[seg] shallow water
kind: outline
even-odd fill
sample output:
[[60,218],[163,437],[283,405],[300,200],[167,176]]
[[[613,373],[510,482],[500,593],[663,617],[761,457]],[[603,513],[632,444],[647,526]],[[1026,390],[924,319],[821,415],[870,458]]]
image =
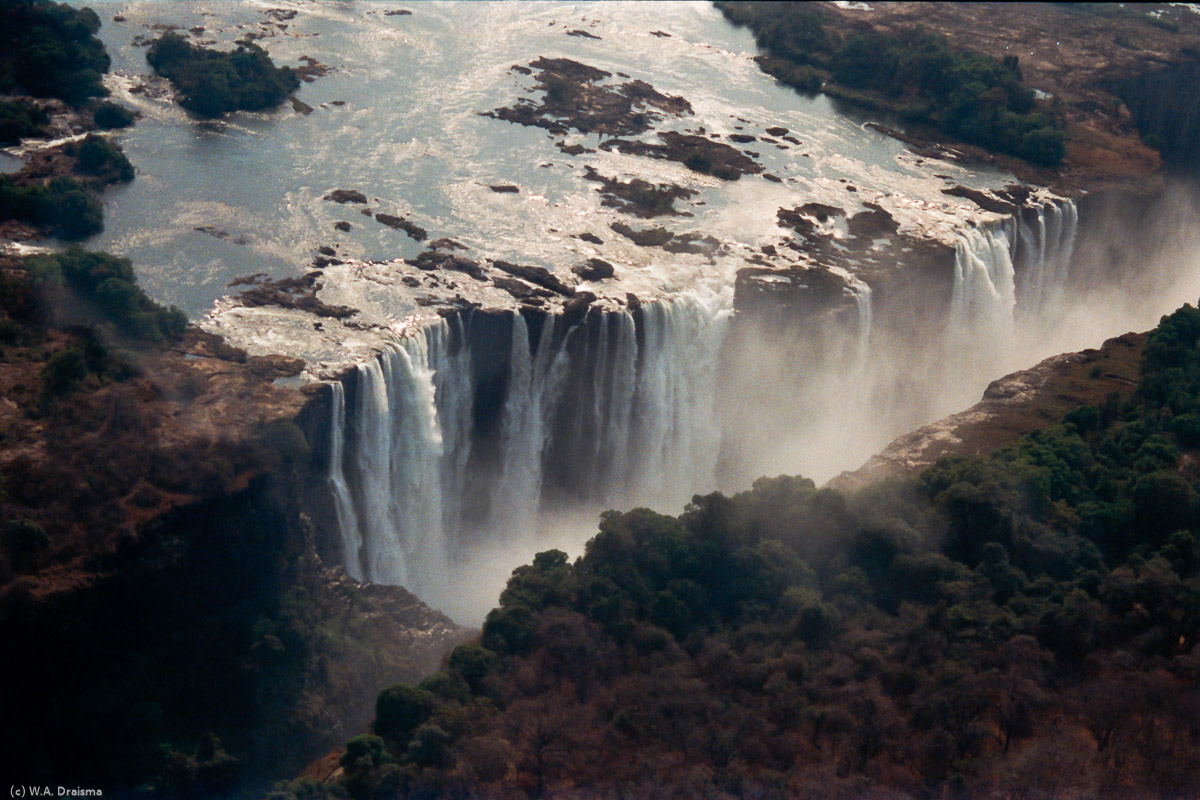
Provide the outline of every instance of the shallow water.
[[[150,294],[198,315],[208,311],[233,278],[257,272],[288,276],[305,267],[320,244],[334,245],[341,255],[370,261],[412,257],[422,246],[358,212],[360,207],[321,200],[332,188],[360,189],[377,210],[409,217],[436,238],[449,235],[483,255],[562,269],[596,254],[617,264],[620,291],[670,292],[704,283],[727,284],[741,257],[716,263],[636,247],[607,228],[622,215],[600,206],[595,184],[582,179],[585,162],[605,173],[685,185],[700,192],[678,206],[694,216],[655,221],[678,230],[701,230],[728,242],[755,245],[779,239],[775,209],[814,200],[847,207],[878,199],[910,225],[955,227],[977,209],[939,193],[952,182],[991,187],[1007,181],[1002,173],[972,172],[942,161],[922,163],[899,143],[838,112],[828,98],[803,96],[765,76],[751,59],[756,51],[750,33],[728,24],[709,3],[530,3],[94,2],[104,22],[101,34],[114,58],[114,94],[145,115],[132,130],[117,135],[139,172],[137,181],[106,194],[106,231],[90,245],[131,256]],[[765,127],[786,126],[803,144],[781,148],[759,141],[746,146],[783,185],[749,175],[731,184],[691,172],[675,163],[601,152],[572,157],[561,152],[546,131],[479,116],[526,94],[532,80],[508,69],[541,56],[562,56],[649,82],[660,91],[688,98],[696,114],[664,122],[660,128],[760,135]],[[259,41],[278,63],[294,65],[307,54],[334,71],[301,88],[297,97],[315,110],[306,116],[286,105],[271,113],[238,113],[216,123],[198,123],[170,101],[129,94],[130,85],[149,71],[135,36],[157,35],[150,25],[204,26],[196,41],[226,43],[255,30],[275,33]],[[271,8],[298,12],[282,31],[265,17]],[[588,230],[606,243],[598,248],[571,237]],[[488,184],[518,184],[520,194],[494,194]],[[570,138],[594,149],[600,137],[576,135]],[[333,229],[339,219],[352,223],[348,234]],[[583,29],[601,40],[566,34]],[[412,15],[386,15],[408,7]]]

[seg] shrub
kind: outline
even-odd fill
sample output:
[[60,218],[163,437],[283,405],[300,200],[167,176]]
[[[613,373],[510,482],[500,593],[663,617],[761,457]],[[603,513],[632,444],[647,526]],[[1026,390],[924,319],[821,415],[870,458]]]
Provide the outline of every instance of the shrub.
[[129,127],[135,121],[135,114],[123,106],[110,102],[103,102],[98,105],[93,114],[93,120],[99,128],[107,130]]
[[39,106],[20,101],[0,101],[0,145],[12,145],[24,138],[42,137],[47,133],[46,127],[49,121],[48,114]]
[[70,152],[77,160],[76,171],[97,177],[103,183],[126,182],[133,180],[135,173],[132,165],[119,147],[104,137],[89,133],[83,140],[71,146]]
[[81,348],[73,347],[55,353],[44,366],[41,372],[42,391],[44,396],[52,398],[67,394],[89,374],[86,358]]
[[378,736],[407,742],[414,730],[428,720],[433,710],[435,699],[429,692],[402,684],[396,684],[384,690],[377,698],[374,731]]

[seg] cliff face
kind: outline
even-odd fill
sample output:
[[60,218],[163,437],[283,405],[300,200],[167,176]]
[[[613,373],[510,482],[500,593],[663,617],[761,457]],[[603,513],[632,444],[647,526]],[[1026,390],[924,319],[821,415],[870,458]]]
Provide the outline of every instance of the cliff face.
[[978,404],[900,437],[858,470],[841,474],[827,485],[846,492],[886,478],[915,475],[946,455],[986,455],[1016,441],[1021,435],[1059,423],[1066,412],[1081,405],[1104,406],[1128,397],[1136,385],[1140,361],[1147,334],[1131,333],[1105,341],[1101,348],[1050,357],[1030,369],[1008,375],[991,382]]
[[[302,512],[323,481],[316,444],[323,395],[275,385],[297,367],[284,358],[248,358],[219,339],[192,329],[173,346],[99,340],[87,329],[61,325],[39,313],[36,292],[26,297],[35,309],[23,317],[18,300],[31,286],[18,260],[4,263],[6,345],[0,363],[3,548],[0,552],[1,715],[6,721],[0,744],[0,771],[34,783],[88,786],[116,792],[147,784],[173,794],[201,791],[218,795],[283,777],[369,722],[378,685],[420,679],[464,633],[402,588],[361,586],[317,556],[320,522]],[[122,364],[84,375],[67,388],[51,393],[53,368],[73,349]]]

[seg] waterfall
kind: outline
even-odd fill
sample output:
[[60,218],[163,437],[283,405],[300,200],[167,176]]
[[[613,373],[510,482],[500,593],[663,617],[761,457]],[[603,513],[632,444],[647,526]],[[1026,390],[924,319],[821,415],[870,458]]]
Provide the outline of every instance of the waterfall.
[[991,344],[1010,345],[1014,338],[1016,317],[1021,317],[1026,328],[1043,324],[1048,312],[1058,307],[1067,284],[1078,224],[1077,206],[1069,199],[1028,208],[1002,223],[981,227],[971,226],[960,233],[955,249],[955,268],[949,319],[960,336],[980,336]]
[[363,577],[361,557],[362,539],[343,468],[346,417],[345,410],[345,389],[339,381],[332,384],[330,439],[329,452],[330,465],[328,481],[334,502],[335,513],[341,539],[344,566],[349,575],[360,581]]
[[[471,321],[461,316],[443,320],[402,340],[356,368],[350,377],[354,402],[347,404],[347,389],[338,383],[332,389],[329,480],[348,573],[361,580],[404,585],[425,599],[446,604],[472,548],[512,547],[510,569],[539,548],[539,522],[547,508],[586,507],[592,526],[596,509],[613,506],[646,505],[677,512],[695,493],[714,490],[720,433],[715,410],[718,355],[731,317],[731,292],[708,297],[688,296],[644,305],[640,310],[592,311],[569,324],[561,317],[547,314],[536,327],[518,312],[504,315],[508,340],[503,359],[504,394],[494,419],[480,419],[478,373],[485,356],[472,347]],[[481,425],[492,430],[492,444],[483,447]]]

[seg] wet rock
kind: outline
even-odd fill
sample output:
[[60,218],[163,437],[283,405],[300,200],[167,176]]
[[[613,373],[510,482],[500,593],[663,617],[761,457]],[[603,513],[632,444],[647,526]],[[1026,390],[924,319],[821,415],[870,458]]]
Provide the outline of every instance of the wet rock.
[[322,273],[314,271],[303,276],[263,282],[240,293],[237,298],[243,306],[252,307],[273,306],[306,311],[317,316],[344,319],[357,314],[357,310],[352,308],[327,304],[317,298],[318,282]]
[[672,240],[663,245],[664,250],[674,253],[684,253],[706,255],[711,255],[719,249],[721,243],[713,237],[692,232],[676,234]]
[[602,175],[589,165],[586,169],[585,179],[601,183],[600,193],[603,197],[602,204],[642,218],[680,214],[673,206],[676,199],[684,199],[696,195],[695,191],[671,184],[658,185],[636,178],[627,182]]
[[728,138],[735,143],[744,144],[753,142],[757,140],[755,136],[746,134],[731,134]]
[[783,183],[782,179],[772,174],[768,173],[763,173],[763,178],[768,181],[776,183]]
[[421,286],[421,282],[418,278],[411,276],[405,276],[401,278],[401,282],[405,285],[413,288]]
[[874,203],[866,203],[867,210],[858,213],[848,219],[847,226],[850,234],[855,237],[882,238],[894,234],[899,228],[899,224],[886,210]]
[[352,226],[349,222],[345,221],[339,221],[334,224],[335,229],[341,231],[346,232],[350,231]]
[[425,250],[408,263],[426,272],[441,269],[447,269],[464,273],[479,281],[486,281],[486,275],[482,265],[475,261],[447,253],[431,250]]
[[411,238],[417,241],[423,241],[427,236],[427,231],[403,217],[381,213],[375,213],[374,218],[379,222],[390,228],[402,230]]
[[502,260],[493,260],[492,264],[495,268],[514,276],[562,295],[570,297],[575,294],[574,288],[565,283],[548,270],[542,267],[513,264]]
[[596,151],[585,147],[579,143],[568,145],[562,142],[557,142],[556,145],[563,153],[574,156],[586,153],[592,153]]
[[531,285],[516,278],[503,275],[498,275],[491,278],[492,283],[499,288],[507,292],[518,300],[527,300],[533,298],[554,296],[553,292],[543,288]]
[[328,256],[332,256],[336,255],[336,251],[332,247],[324,245],[317,248],[318,252],[323,255]]
[[955,186],[941,191],[945,195],[968,199],[984,210],[1009,215],[1017,211],[1017,206],[1010,202],[999,198],[990,193],[961,186]]
[[609,225],[615,232],[629,239],[639,246],[648,247],[661,247],[669,242],[673,237],[672,233],[660,227],[642,230],[637,230],[622,222],[617,222]]
[[385,16],[407,16],[412,14],[412,10],[402,9],[397,9],[393,10],[385,10],[384,13]]
[[725,143],[712,141],[702,136],[666,131],[658,134],[661,144],[621,139],[608,140],[601,145],[602,150],[616,150],[623,153],[675,161],[695,171],[725,180],[736,180],[744,174],[759,174],[765,170],[753,158]]
[[612,278],[615,274],[615,270],[611,263],[599,258],[590,258],[581,264],[572,267],[572,272],[580,277],[582,280],[590,282]]
[[518,193],[520,190],[518,186],[512,185],[490,185],[489,187],[493,192],[500,193]]
[[662,38],[669,37],[672,35],[661,30],[651,31],[651,35]]
[[604,243],[602,239],[594,234],[589,232],[575,235],[575,238],[597,245],[601,245]]
[[367,200],[366,196],[360,192],[355,190],[338,189],[330,192],[323,199],[343,204],[349,203],[366,204]]
[[597,40],[601,40],[602,37],[600,37],[589,32],[582,30],[574,29],[576,30],[570,30],[565,33],[569,36],[582,37]]
[[779,126],[773,126],[765,129],[766,133],[771,136],[781,137],[785,136],[790,132],[787,128]]
[[675,116],[692,113],[692,108],[685,98],[661,94],[645,81],[635,80],[620,84],[601,84],[613,74],[566,58],[542,58],[529,63],[529,74],[537,74],[534,89],[543,93],[541,104],[523,98],[511,106],[499,108],[481,115],[524,125],[541,127],[559,135],[573,129],[586,133],[599,133],[617,136],[632,135],[645,132],[666,115]]
[[428,245],[429,249],[436,250],[440,249],[451,250],[468,250],[466,246],[452,239],[443,237],[433,241]]

